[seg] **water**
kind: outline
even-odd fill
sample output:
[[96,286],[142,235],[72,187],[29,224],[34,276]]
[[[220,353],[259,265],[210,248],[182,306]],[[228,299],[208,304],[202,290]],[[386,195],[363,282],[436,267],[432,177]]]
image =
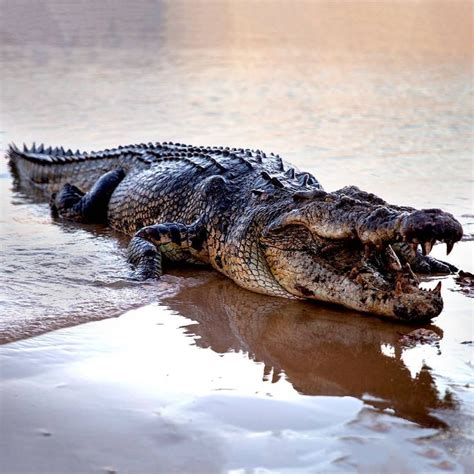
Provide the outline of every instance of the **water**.
[[[34,465],[46,472],[79,472],[110,468],[143,472],[164,470],[207,472],[264,468],[280,472],[391,470],[395,472],[469,469],[472,444],[472,344],[461,344],[472,339],[472,301],[458,292],[452,277],[444,278],[445,309],[429,328],[440,336],[439,346],[419,345],[408,347],[399,339],[413,329],[323,305],[286,302],[245,292],[213,273],[196,269],[174,270],[158,282],[135,284],[128,282],[124,255],[127,239],[99,226],[80,226],[51,221],[46,204],[16,191],[4,161],[0,168],[1,210],[1,297],[0,340],[4,342],[1,365],[3,379],[1,455],[8,472],[30,472]],[[34,141],[80,149],[97,149],[156,140],[249,147],[273,151],[316,175],[328,191],[352,183],[394,202],[421,207],[442,207],[460,219],[468,236],[474,234],[472,203],[472,32],[470,4],[278,3],[105,2],[49,0],[43,3],[2,0],[1,115],[2,145]],[[472,243],[459,243],[449,259],[472,272]],[[121,432],[133,433],[133,440],[122,438]],[[434,256],[445,258],[438,245]]]

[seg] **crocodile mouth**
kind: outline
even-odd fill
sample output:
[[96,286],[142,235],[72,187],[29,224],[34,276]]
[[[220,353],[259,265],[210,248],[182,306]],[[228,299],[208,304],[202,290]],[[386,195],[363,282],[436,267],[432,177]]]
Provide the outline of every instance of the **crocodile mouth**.
[[452,215],[439,209],[416,209],[391,205],[374,195],[366,193],[355,187],[347,187],[331,193],[318,190],[305,195],[302,201],[299,196],[293,209],[276,215],[263,229],[262,239],[268,264],[276,281],[290,293],[298,297],[315,299],[340,304],[352,309],[404,320],[429,320],[441,312],[443,305],[440,285],[430,292],[421,288],[414,272],[450,274],[454,267],[428,256],[437,241],[446,243],[448,255],[463,233],[462,226]]
[[[348,308],[404,321],[427,321],[439,315],[443,307],[443,300],[441,294],[441,282],[432,290],[421,288],[419,279],[412,270],[410,264],[390,245],[381,250],[374,249],[369,253],[364,245],[359,241],[354,239],[332,240],[316,237],[303,226],[293,226],[285,228],[285,240],[289,245],[279,243],[278,237],[264,240],[264,250],[267,261],[274,277],[285,290],[297,297],[311,299],[343,305]],[[412,251],[416,252],[416,246],[410,245]]]

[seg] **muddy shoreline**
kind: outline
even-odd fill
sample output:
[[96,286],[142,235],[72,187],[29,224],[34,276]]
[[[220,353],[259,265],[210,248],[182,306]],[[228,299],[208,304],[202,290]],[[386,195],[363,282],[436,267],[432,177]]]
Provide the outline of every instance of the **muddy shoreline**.
[[[406,349],[400,335],[414,329],[328,308],[313,309],[315,305],[282,301],[249,293],[211,272],[189,276],[179,292],[159,302],[127,313],[120,317],[66,328],[0,347],[3,384],[1,453],[4,472],[220,472],[240,468],[294,469],[296,473],[328,469],[334,472],[389,469],[395,456],[406,470],[468,472],[471,467],[469,435],[453,422],[453,416],[462,409],[463,423],[467,423],[469,384],[437,373],[430,365],[444,352],[443,333],[435,323],[428,328],[441,334],[441,347],[419,345]],[[423,354],[419,366],[409,359],[417,352]],[[455,305],[460,296],[455,294],[447,300]]]

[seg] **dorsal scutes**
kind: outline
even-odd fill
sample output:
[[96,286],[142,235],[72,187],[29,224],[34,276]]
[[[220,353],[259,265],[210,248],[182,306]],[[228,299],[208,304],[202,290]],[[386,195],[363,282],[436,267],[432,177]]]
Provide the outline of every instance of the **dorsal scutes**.
[[283,192],[290,196],[295,195],[295,199],[302,199],[304,194],[298,194],[299,191],[319,189],[319,184],[311,174],[298,172],[295,168],[287,165],[280,156],[273,153],[267,154],[260,150],[217,146],[210,147],[186,145],[182,143],[175,143],[166,141],[124,145],[113,148],[106,148],[100,151],[87,152],[59,147],[47,147],[43,144],[37,145],[33,143],[31,147],[24,145],[22,151],[15,145],[11,145],[10,151],[27,160],[41,165],[70,163],[101,160],[121,160],[121,165],[126,161],[131,167],[135,161],[140,166],[151,167],[160,163],[174,162],[178,167],[180,162],[200,172],[212,173],[225,176],[230,182],[254,174],[261,179],[255,183],[257,189],[262,189],[268,197]]

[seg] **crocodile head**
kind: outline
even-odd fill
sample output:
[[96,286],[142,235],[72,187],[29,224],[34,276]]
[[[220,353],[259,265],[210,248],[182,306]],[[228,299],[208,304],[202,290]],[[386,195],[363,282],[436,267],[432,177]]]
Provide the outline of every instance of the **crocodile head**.
[[449,252],[454,243],[462,238],[462,227],[450,214],[434,209],[417,211],[409,208],[399,208],[357,200],[337,193],[323,193],[291,210],[273,217],[263,230],[261,241],[268,265],[274,277],[285,290],[295,296],[340,304],[349,308],[405,321],[425,321],[437,316],[442,311],[441,283],[432,290],[422,289],[409,264],[410,256],[403,255],[402,248],[423,259],[423,255],[416,249],[420,244],[424,254],[428,253],[436,240],[447,242]]

